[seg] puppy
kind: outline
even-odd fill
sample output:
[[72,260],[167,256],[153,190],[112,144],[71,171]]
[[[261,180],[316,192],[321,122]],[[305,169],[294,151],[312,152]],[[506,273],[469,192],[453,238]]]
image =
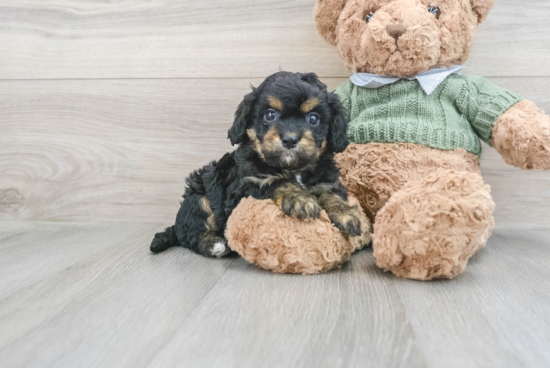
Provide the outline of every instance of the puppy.
[[180,245],[208,257],[222,257],[231,252],[224,235],[227,220],[242,198],[250,196],[260,200],[273,199],[286,215],[307,221],[319,219],[321,208],[325,210],[333,224],[342,232],[355,236],[360,235],[360,223],[357,210],[347,204],[347,190],[339,181],[339,170],[334,163],[333,154],[344,151],[348,144],[347,133],[348,116],[335,93],[328,93],[325,85],[319,81],[315,74],[280,72],[271,76],[244,98],[237,110],[234,123],[228,133],[232,145],[240,145],[236,150],[192,173],[186,180],[187,186],[175,225],[156,235],[149,249],[156,254],[170,247]]

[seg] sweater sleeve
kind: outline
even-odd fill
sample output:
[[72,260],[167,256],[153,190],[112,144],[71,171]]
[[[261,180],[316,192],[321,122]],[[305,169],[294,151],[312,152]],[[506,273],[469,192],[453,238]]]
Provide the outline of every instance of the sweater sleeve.
[[341,102],[346,109],[347,111],[351,113],[351,97],[352,85],[351,81],[348,80],[340,85],[336,88],[335,92],[339,97]]
[[495,123],[501,115],[505,113],[510,107],[523,100],[521,96],[515,93],[500,87],[484,78],[477,76],[465,76],[465,86],[462,90],[457,101],[459,111],[466,117],[473,127],[477,135],[485,142],[490,145],[492,131]]

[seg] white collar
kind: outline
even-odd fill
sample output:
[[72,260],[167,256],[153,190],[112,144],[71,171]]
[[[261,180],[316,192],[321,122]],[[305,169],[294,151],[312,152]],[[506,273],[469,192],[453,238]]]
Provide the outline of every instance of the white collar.
[[402,79],[411,80],[418,80],[420,85],[427,95],[431,95],[444,80],[449,76],[453,74],[461,75],[461,71],[466,67],[464,66],[458,65],[450,68],[441,68],[429,70],[409,78],[400,78],[392,76],[380,76],[376,74],[364,73],[357,73],[351,76],[352,83],[360,87],[372,89],[377,88],[394,83]]

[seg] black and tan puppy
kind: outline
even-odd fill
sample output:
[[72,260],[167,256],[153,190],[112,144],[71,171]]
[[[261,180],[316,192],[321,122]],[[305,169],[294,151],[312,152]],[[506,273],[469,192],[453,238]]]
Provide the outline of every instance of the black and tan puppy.
[[339,171],[333,159],[333,154],[344,150],[348,144],[346,133],[348,118],[336,94],[327,92],[326,86],[320,82],[315,74],[304,74],[280,72],[271,76],[244,98],[237,110],[234,123],[228,134],[232,145],[240,144],[238,149],[192,173],[187,180],[187,186],[175,225],[156,235],[151,245],[151,251],[157,253],[173,246],[180,245],[208,257],[221,257],[231,252],[224,237],[227,220],[242,198],[251,196],[257,199],[273,199],[286,215],[305,220],[318,219],[322,208],[327,212],[332,222],[343,232],[353,235],[360,235],[360,225],[357,210],[347,205],[347,190],[339,182]]

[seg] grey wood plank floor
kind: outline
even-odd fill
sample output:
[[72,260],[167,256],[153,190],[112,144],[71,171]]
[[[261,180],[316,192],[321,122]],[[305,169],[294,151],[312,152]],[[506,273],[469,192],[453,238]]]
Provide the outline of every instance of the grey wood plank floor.
[[358,253],[340,270],[317,276],[278,275],[260,270],[237,257],[215,260],[203,258],[178,247],[155,256],[148,252],[148,241],[160,226],[155,224],[0,222],[0,366],[6,367],[459,367],[550,367],[550,230],[497,230],[484,249],[474,256],[464,274],[451,281],[418,282],[396,278],[378,269],[370,249]]

